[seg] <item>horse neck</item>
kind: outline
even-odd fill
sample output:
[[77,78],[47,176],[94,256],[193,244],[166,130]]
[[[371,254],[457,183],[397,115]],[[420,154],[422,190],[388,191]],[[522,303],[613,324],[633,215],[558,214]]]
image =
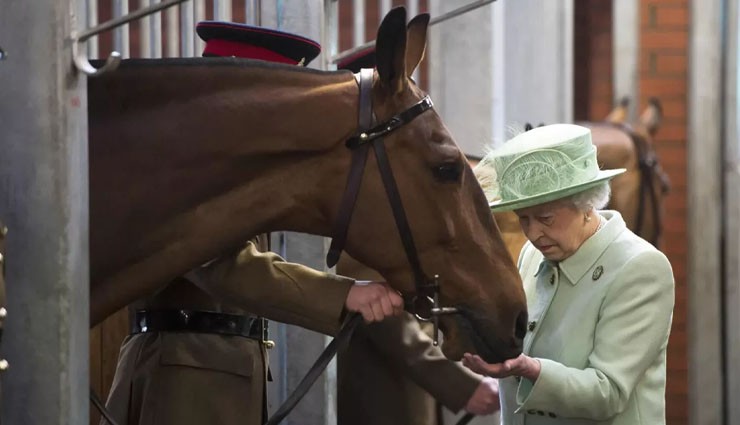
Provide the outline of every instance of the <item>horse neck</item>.
[[[112,137],[121,136],[123,150],[110,152],[108,164],[99,164],[111,170],[125,166],[128,174],[140,172],[149,177],[143,184],[149,189],[158,178],[187,186],[188,190],[169,192],[167,198],[155,201],[167,204],[174,213],[192,207],[220,210],[220,205],[229,205],[232,212],[222,219],[249,223],[237,233],[244,235],[278,229],[290,229],[322,234],[328,232],[326,197],[318,195],[317,188],[333,184],[326,176],[337,176],[340,161],[336,158],[344,149],[341,143],[356,129],[357,85],[348,73],[330,73],[279,66],[257,65],[249,61],[197,59],[190,61],[173,61],[157,67],[144,62],[122,67],[106,86],[102,96],[90,98],[91,115],[97,110],[109,111],[107,125],[98,128]],[[167,155],[166,167],[160,166],[158,158]],[[106,105],[108,97],[116,99],[117,105]]]

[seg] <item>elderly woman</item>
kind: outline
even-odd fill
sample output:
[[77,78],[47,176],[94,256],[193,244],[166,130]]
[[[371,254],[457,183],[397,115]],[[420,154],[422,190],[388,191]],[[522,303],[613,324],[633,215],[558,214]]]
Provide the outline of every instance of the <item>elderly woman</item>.
[[518,263],[528,301],[529,322],[522,355],[500,364],[488,364],[477,356],[465,354],[463,363],[474,371],[500,379],[500,391],[502,424],[578,424],[657,425],[665,423],[666,348],[670,331],[674,301],[674,281],[670,263],[662,253],[627,229],[620,213],[602,210],[609,198],[608,180],[625,170],[599,170],[589,129],[574,125],[558,124],[537,128],[519,135],[486,157],[479,167],[489,167],[495,174],[498,189],[497,200],[490,204],[492,211],[514,211],[528,240],[521,252]]

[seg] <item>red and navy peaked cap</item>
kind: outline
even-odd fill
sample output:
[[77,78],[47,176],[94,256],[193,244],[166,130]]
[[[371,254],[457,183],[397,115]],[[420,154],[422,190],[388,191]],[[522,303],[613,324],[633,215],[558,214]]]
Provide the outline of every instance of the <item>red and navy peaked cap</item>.
[[230,22],[212,21],[201,21],[196,26],[196,31],[199,36],[206,43],[202,56],[235,57],[298,65],[306,65],[318,56],[321,50],[320,46],[317,42],[301,36],[277,30]]
[[375,47],[371,46],[361,50],[341,60],[337,64],[337,69],[347,69],[355,73],[359,72],[363,68],[376,68],[376,62]]

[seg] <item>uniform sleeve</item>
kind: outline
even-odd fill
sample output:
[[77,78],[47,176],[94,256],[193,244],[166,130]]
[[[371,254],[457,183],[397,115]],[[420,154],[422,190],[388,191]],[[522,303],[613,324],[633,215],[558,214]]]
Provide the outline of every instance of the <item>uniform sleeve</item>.
[[[356,332],[361,332],[385,361],[404,371],[411,380],[452,411],[457,411],[464,407],[480,383],[482,378],[465,367],[446,358],[438,347],[434,346],[431,338],[424,332],[419,323],[412,315],[405,313],[399,316],[389,317],[380,322],[360,325]],[[365,266],[348,255],[344,255],[337,264],[337,272],[360,279],[379,280],[383,279],[378,272]]]
[[231,304],[272,320],[295,325],[330,335],[336,334],[343,320],[345,303],[350,287],[355,283],[353,279],[321,272],[299,264],[287,262],[273,252],[259,252],[253,242],[249,242],[246,247],[236,254],[218,259],[195,271],[195,282],[203,289],[219,299],[226,300]]
[[594,337],[594,348],[590,354],[588,367],[584,369],[571,368],[549,359],[538,359],[541,363],[540,377],[533,383],[527,379],[522,379],[517,392],[518,412],[532,409],[551,412],[563,417],[605,420],[623,411],[638,382],[666,346],[670,330],[674,300],[674,281],[670,264],[663,254],[658,251],[649,251],[635,257],[623,267],[623,277],[612,283],[604,299]]
[[381,322],[364,325],[366,335],[383,357],[405,371],[409,378],[452,411],[456,412],[464,407],[482,380],[482,377],[474,373],[461,365],[446,358],[439,348],[434,346],[432,340],[421,328],[417,320],[409,314],[403,314],[399,316],[387,318]]

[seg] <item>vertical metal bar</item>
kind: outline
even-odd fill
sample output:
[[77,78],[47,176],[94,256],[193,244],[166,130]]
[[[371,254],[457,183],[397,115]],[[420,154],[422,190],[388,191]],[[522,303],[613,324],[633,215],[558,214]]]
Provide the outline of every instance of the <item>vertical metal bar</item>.
[[[141,19],[141,22],[139,27],[140,41],[139,39],[140,56],[144,58],[152,58],[152,16],[146,16]],[[140,0],[140,7],[147,7],[152,4],[151,0]]]
[[174,6],[165,11],[165,15],[167,27],[166,32],[166,57],[179,57],[179,40],[178,10]]
[[[624,97],[630,98],[634,105],[639,105],[639,60],[640,50],[639,46],[640,28],[640,0],[623,0],[612,2],[612,37],[613,63],[612,67],[614,104]],[[635,122],[639,108],[631,107],[628,114],[629,122]]]
[[722,254],[721,250],[723,209],[720,165],[723,161],[721,108],[723,95],[721,86],[722,62],[722,29],[723,0],[706,0],[701,2],[689,2],[690,20],[688,78],[688,180],[687,184],[688,234],[688,335],[689,425],[724,424],[723,415],[724,410],[723,381],[727,371],[723,369],[722,330]]
[[353,46],[359,46],[365,42],[365,0],[353,0]]
[[261,0],[245,0],[245,22],[250,25],[261,26]]
[[321,25],[322,30],[321,43],[324,47],[320,56],[321,69],[328,70],[336,69],[336,65],[332,61],[338,52],[338,46],[339,34],[338,30],[339,20],[338,2],[335,0],[323,0],[324,12],[322,16],[323,21]]
[[[0,19],[0,40],[10,56],[0,66],[0,138],[3,150],[0,160],[0,216],[8,228],[6,265],[8,313],[2,347],[3,355],[10,363],[10,370],[2,376],[2,424],[89,424],[88,396],[89,392],[89,296],[87,118],[86,78],[74,69],[69,35],[72,29],[84,29],[86,7],[84,1],[36,0],[2,0]],[[32,52],[22,51],[29,46],[34,47]]]
[[[162,58],[163,54],[162,41],[162,15],[161,11],[151,15],[151,37],[150,41],[151,45],[151,56],[154,58]],[[152,0],[156,3],[160,3],[162,0]]]
[[[206,19],[206,15],[205,0],[193,0],[194,15],[194,19],[196,24]],[[204,48],[204,42],[194,33],[194,45],[195,55],[199,57],[202,53]]]
[[[406,0],[407,10],[407,15],[409,19],[415,17],[419,12],[419,0]],[[412,77],[415,81],[419,82],[420,70],[418,68],[413,71]]]
[[385,15],[389,12],[392,7],[392,0],[380,0],[379,4],[380,20],[382,20]]
[[573,94],[573,68],[574,46],[574,21],[575,9],[574,0],[560,0],[559,7],[561,30],[557,33],[560,38],[560,46],[561,52],[559,56],[560,63],[559,67],[561,71],[561,83],[557,85],[560,92],[561,106],[561,118],[560,122],[573,122],[573,116],[574,105]]
[[191,57],[195,56],[194,43],[195,27],[193,6],[192,8],[190,4],[182,4],[179,6],[180,10],[180,20],[181,24],[180,31],[181,53],[181,57]]
[[254,25],[254,0],[245,0],[244,2],[245,16],[245,23],[250,25]]
[[227,21],[231,21],[232,17],[232,5],[231,0],[214,0],[214,18],[217,20]]
[[492,147],[496,148],[505,142],[507,136],[506,131],[508,123],[506,121],[506,104],[505,100],[506,92],[506,45],[507,41],[506,22],[506,2],[495,2],[490,9],[492,26],[491,54],[492,68],[492,78],[491,91],[492,107],[491,111],[492,117]]
[[[114,50],[120,52],[123,58],[127,58],[130,56],[129,41],[129,24],[126,24],[119,27],[114,30]],[[113,17],[120,17],[129,13],[129,9],[128,0],[113,0]]]
[[419,0],[406,0],[407,15],[410,19],[419,14]]
[[[87,8],[86,12],[87,20],[87,27],[93,27],[98,24],[98,0],[86,0],[86,4]],[[98,43],[98,37],[96,36],[90,38],[87,42],[87,47],[88,57],[93,58],[99,58]]]
[[[286,5],[285,4],[285,0],[277,0],[275,4],[275,28],[281,31],[284,21],[285,9]],[[322,2],[321,6],[325,8],[325,3]],[[324,16],[321,16],[322,21],[323,23]],[[322,24],[321,28],[324,28]],[[269,17],[268,20],[269,22]]]
[[740,49],[740,0],[727,0],[724,13],[726,30],[725,45],[723,50],[725,83],[721,90],[724,95],[724,159],[724,217],[725,223],[723,232],[725,236],[724,259],[724,310],[724,374],[726,381],[724,389],[725,415],[726,425],[740,425],[740,403],[730,401],[731,395],[740,393],[740,341],[737,337],[737,331],[740,327],[740,262],[740,193],[737,189],[740,185],[740,107],[738,95],[740,84],[738,47]]

